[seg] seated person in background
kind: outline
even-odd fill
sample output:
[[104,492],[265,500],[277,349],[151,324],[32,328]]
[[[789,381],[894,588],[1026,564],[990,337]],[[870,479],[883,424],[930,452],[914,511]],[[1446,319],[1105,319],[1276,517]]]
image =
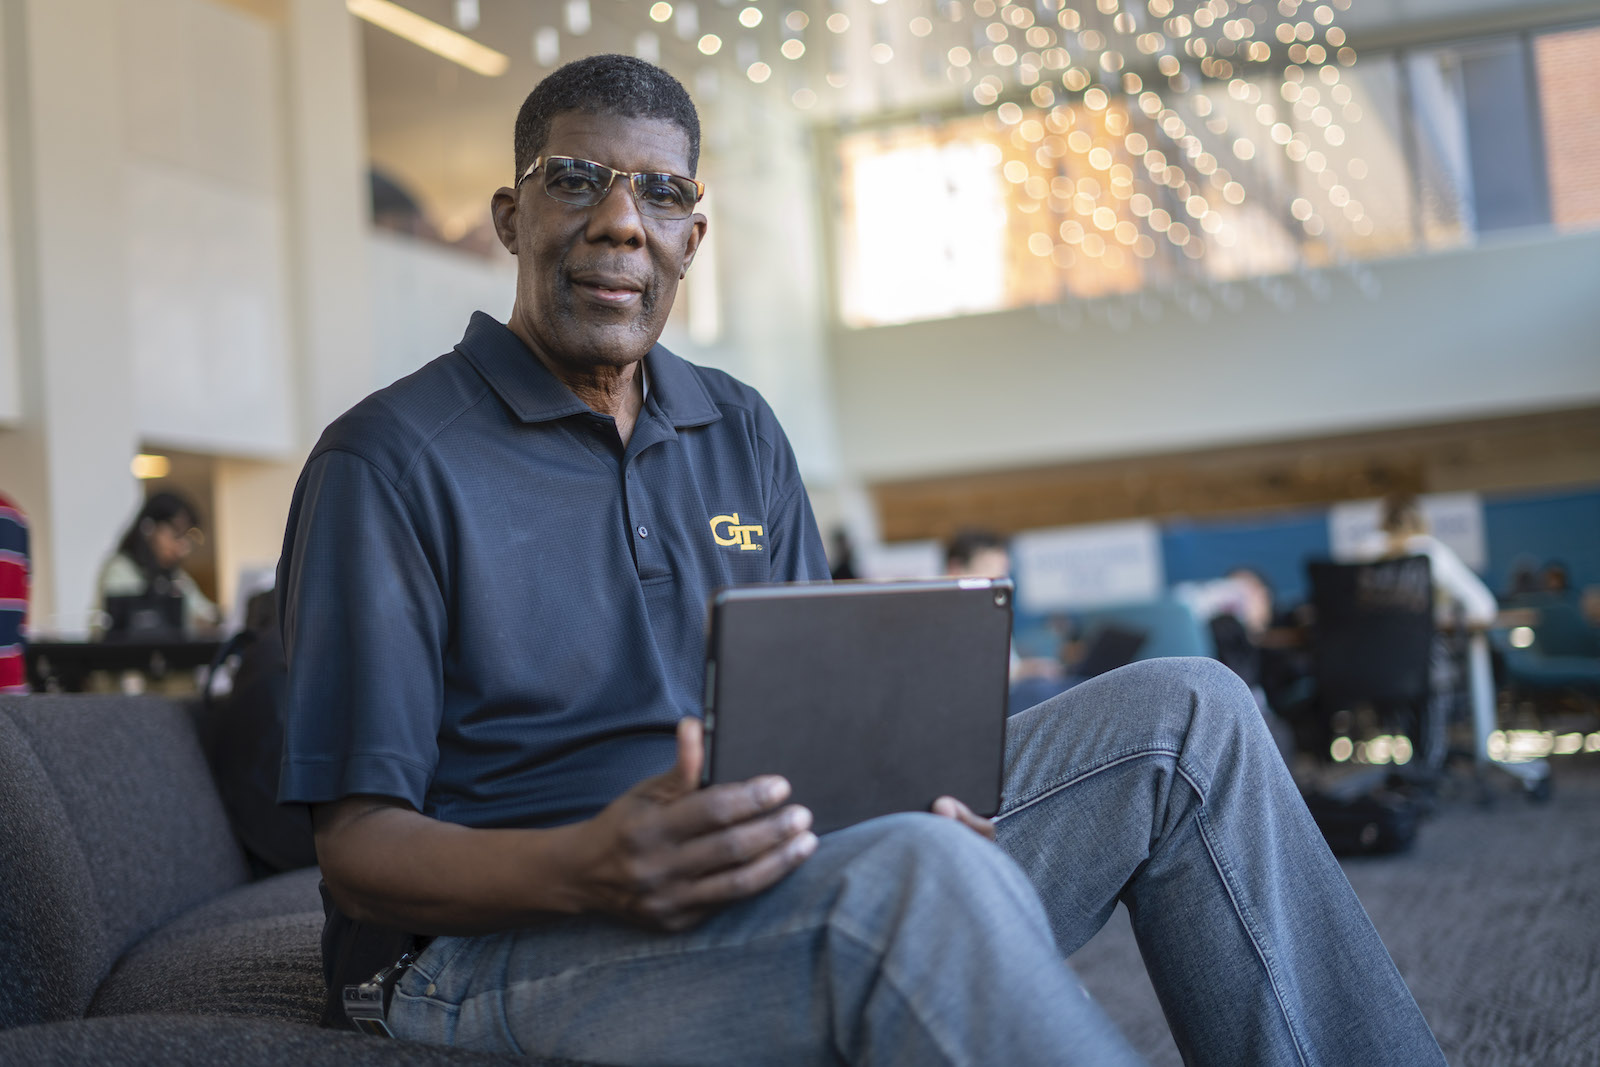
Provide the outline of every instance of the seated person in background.
[[[700,121],[685,89],[666,72],[632,56],[597,55],[558,68],[527,96],[515,125],[513,182],[491,198],[498,236],[517,261],[516,298],[507,323],[476,313],[455,349],[360,403],[325,430],[295,490],[277,584],[291,689],[279,802],[311,805],[328,918],[322,946],[336,1023],[343,988],[403,959],[384,1021],[402,1039],[609,1063],[1114,1065],[1138,1059],[1063,962],[1125,901],[1155,986],[1187,1063],[1441,1064],[1437,1043],[1282,766],[1244,687],[1218,664],[1199,659],[1142,663],[1101,677],[1010,720],[1003,811],[984,820],[953,799],[818,836],[778,776],[699,788],[706,601],[719,585],[827,579],[827,562],[793,452],[766,402],[727,374],[688,363],[656,343],[708,222],[697,212]],[[736,514],[745,537],[718,537],[719,518]]]
[[[1417,763],[1421,770],[1434,774],[1442,768],[1448,749],[1448,725],[1475,675],[1486,680],[1490,675],[1489,652],[1484,630],[1492,623],[1499,609],[1495,596],[1454,550],[1432,535],[1415,495],[1399,494],[1384,499],[1378,533],[1366,548],[1370,559],[1393,559],[1412,556],[1427,556],[1434,590],[1435,616],[1441,627],[1434,641],[1431,658],[1428,718]],[[1464,657],[1459,654],[1459,626],[1471,632]],[[1472,699],[1492,701],[1492,694],[1479,694]]]
[[29,552],[28,529],[25,517],[17,505],[0,493],[0,695],[28,692],[23,644],[29,597]]
[[181,495],[165,490],[149,497],[123,535],[115,552],[102,568],[97,581],[97,597],[103,620],[109,617],[108,599],[121,597],[142,598],[181,597],[181,631],[190,635],[205,633],[217,627],[219,611],[181,566],[202,536],[195,507]]
[[[945,576],[953,577],[1010,578],[1010,559],[1008,545],[999,535],[987,530],[966,529],[957,533],[945,546]],[[1045,657],[1021,657],[1013,644],[1010,655],[1008,713],[1015,714],[1062,692],[1074,679],[1067,679],[1062,663],[1057,659]]]
[[1382,507],[1379,532],[1365,547],[1364,555],[1371,559],[1390,559],[1421,555],[1429,558],[1435,593],[1436,616],[1442,625],[1464,624],[1470,628],[1483,628],[1492,623],[1498,611],[1496,598],[1483,582],[1448,545],[1433,537],[1415,495],[1403,494],[1386,498]]
[[[945,546],[945,576],[954,577],[1010,578],[1010,558],[1007,543],[997,534],[983,529],[966,529],[957,533]],[[1063,668],[1058,660],[1045,657],[1020,657],[1013,648],[1011,656],[1010,679],[1013,684],[1026,680],[1040,679],[1054,682],[1063,679]],[[1049,691],[1045,697],[1061,691],[1057,688]]]
[[1565,564],[1557,559],[1545,563],[1538,576],[1538,591],[1548,595],[1563,596],[1571,594],[1572,588],[1568,570]]

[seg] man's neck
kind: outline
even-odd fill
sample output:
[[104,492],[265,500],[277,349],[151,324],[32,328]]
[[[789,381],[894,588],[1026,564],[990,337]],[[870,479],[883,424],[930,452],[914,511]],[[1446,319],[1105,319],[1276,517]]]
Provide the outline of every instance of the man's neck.
[[508,326],[540,362],[577,397],[593,410],[613,418],[623,445],[627,444],[643,407],[644,395],[643,360],[618,367],[604,365],[580,368],[562,364],[546,355],[514,317]]

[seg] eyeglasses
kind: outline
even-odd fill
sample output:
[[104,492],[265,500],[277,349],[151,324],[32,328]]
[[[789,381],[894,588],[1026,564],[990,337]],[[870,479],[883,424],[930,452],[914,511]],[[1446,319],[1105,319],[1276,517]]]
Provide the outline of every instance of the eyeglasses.
[[637,206],[643,214],[662,219],[679,220],[688,218],[704,193],[704,184],[696,180],[666,173],[618,171],[596,162],[564,156],[544,156],[535,159],[518,180],[518,186],[542,167],[545,171],[544,192],[555,200],[575,206],[590,207],[601,203],[617,177],[627,179]]

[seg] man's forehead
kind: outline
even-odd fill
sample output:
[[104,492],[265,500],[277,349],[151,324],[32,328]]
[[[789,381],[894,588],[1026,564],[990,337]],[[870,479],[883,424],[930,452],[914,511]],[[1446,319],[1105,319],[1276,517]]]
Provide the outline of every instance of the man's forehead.
[[[688,170],[689,136],[680,126],[668,119],[619,115],[614,113],[576,110],[559,113],[552,117],[546,142],[540,153],[546,155],[574,155],[628,170],[659,169],[685,174]],[[601,158],[600,152],[612,158]]]

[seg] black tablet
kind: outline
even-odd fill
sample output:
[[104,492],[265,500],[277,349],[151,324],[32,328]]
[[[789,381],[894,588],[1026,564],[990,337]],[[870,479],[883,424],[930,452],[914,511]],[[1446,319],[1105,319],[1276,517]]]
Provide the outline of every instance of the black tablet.
[[729,588],[712,597],[705,682],[705,783],[735,782],[768,773],[784,775],[793,785],[792,800],[811,809],[818,834],[897,811],[926,811],[939,795],[953,795],[983,816],[995,814],[1000,804],[1013,591],[1007,580],[945,579],[931,581],[807,583]]

